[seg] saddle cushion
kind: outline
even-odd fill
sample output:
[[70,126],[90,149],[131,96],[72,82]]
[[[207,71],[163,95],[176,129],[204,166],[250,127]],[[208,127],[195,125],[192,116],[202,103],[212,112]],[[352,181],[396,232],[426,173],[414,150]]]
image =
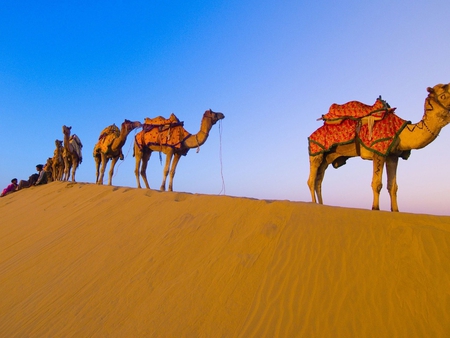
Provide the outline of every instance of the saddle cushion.
[[93,153],[94,157],[100,152],[107,153],[114,140],[120,136],[120,131],[118,127],[114,124],[103,129],[96,144],[94,148],[94,152]]
[[341,123],[344,119],[358,119],[366,117],[370,115],[376,120],[381,120],[384,116],[390,109],[389,105],[384,101],[378,98],[375,103],[371,106],[365,104],[358,101],[351,101],[344,104],[332,104],[329,109],[328,113],[322,116],[319,120],[322,119],[328,124],[337,124]]
[[172,113],[169,119],[166,119],[160,116],[150,119],[146,118],[143,126],[143,130],[137,134],[135,139],[137,144],[142,148],[144,146],[169,146],[180,150],[183,141],[191,135],[191,134],[184,129],[183,122],[180,122],[178,118]]

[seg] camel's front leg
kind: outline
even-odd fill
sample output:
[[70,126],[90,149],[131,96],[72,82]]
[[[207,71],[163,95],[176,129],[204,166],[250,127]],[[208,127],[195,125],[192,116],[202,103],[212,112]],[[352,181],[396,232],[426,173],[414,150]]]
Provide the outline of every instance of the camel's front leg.
[[173,156],[173,152],[169,152],[166,154],[166,158],[165,165],[163,171],[163,178],[162,183],[160,189],[161,191],[165,191],[166,181],[169,172],[171,161]]
[[382,180],[383,168],[385,161],[384,157],[374,154],[373,159],[373,173],[372,184],[371,184],[373,192],[373,201],[372,210],[379,210],[379,198],[380,192],[382,188]]
[[63,179],[61,180],[65,181],[68,181],[70,176],[70,168],[69,161],[66,159],[64,159],[64,163],[65,163],[63,174]]
[[181,157],[181,155],[177,153],[175,153],[174,156],[172,163],[172,165],[170,171],[169,187],[168,188],[169,191],[173,191],[173,179],[175,175],[176,169],[176,168]]
[[[143,179],[145,185],[147,189],[150,189],[146,174],[146,172],[149,160],[152,152],[148,150],[149,151],[145,151],[142,153],[141,162],[142,163],[141,170],[141,175]],[[139,186],[140,188],[140,183]]]
[[395,212],[399,212],[397,201],[397,196],[398,186],[396,180],[396,176],[398,161],[398,157],[396,156],[390,156],[386,159],[387,185],[387,189],[389,193],[391,201],[391,211]]
[[114,169],[117,161],[118,161],[119,157],[113,157],[111,161],[109,175],[108,185],[112,186],[112,178],[114,173]]
[[73,163],[72,170],[72,182],[76,182],[75,177],[76,170],[78,166],[79,162],[78,164],[78,161],[74,161]]

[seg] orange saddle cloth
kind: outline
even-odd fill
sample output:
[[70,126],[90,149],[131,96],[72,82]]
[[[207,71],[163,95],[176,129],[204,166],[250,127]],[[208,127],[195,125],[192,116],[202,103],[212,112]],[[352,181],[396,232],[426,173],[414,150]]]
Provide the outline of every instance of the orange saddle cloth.
[[184,123],[182,122],[172,113],[169,119],[159,116],[155,118],[146,118],[143,125],[143,130],[136,135],[136,142],[140,147],[153,145],[156,146],[168,146],[180,149],[182,142],[191,135],[183,127]]

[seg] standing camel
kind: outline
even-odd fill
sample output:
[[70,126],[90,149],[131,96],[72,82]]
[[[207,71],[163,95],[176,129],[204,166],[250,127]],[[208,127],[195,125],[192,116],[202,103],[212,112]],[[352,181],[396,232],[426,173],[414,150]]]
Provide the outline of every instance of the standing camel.
[[115,165],[118,159],[123,159],[122,149],[130,132],[136,128],[141,127],[141,123],[137,121],[133,122],[126,119],[122,124],[119,132],[117,127],[114,125],[108,127],[103,131],[110,130],[113,132],[107,133],[102,132],[97,143],[94,148],[93,154],[96,165],[96,183],[102,186],[103,182],[104,174],[109,159],[112,159],[110,168],[108,185],[112,185],[112,178]]
[[63,145],[63,141],[59,140],[55,140],[55,147],[54,155],[52,159],[52,166],[53,178],[52,176],[53,181],[58,181],[62,180],[64,172],[64,167],[63,152],[64,148]]
[[165,192],[167,177],[170,171],[170,176],[168,190],[173,192],[173,180],[177,165],[182,155],[186,155],[189,150],[193,148],[198,148],[205,143],[209,135],[210,130],[215,123],[225,117],[221,112],[214,112],[211,110],[207,110],[204,114],[201,123],[200,131],[196,134],[192,135],[190,134],[182,140],[178,147],[161,144],[143,144],[138,141],[143,138],[145,132],[144,130],[137,134],[135,138],[134,150],[134,154],[136,162],[135,173],[138,188],[141,188],[139,174],[142,176],[147,189],[150,188],[147,180],[146,171],[148,162],[153,151],[158,151],[164,153],[166,157],[165,165],[163,171],[163,178],[160,190]]
[[399,157],[406,159],[412,149],[421,149],[434,141],[443,127],[450,123],[450,99],[449,84],[439,84],[431,88],[426,88],[429,94],[425,100],[423,117],[421,121],[415,124],[407,123],[406,125],[394,140],[389,152],[385,157],[367,149],[354,142],[343,145],[338,145],[320,154],[309,157],[310,163],[310,174],[307,182],[311,193],[312,202],[316,203],[316,193],[319,204],[323,204],[321,187],[325,171],[330,163],[336,166],[345,162],[346,159],[353,157],[359,157],[373,161],[373,176],[371,185],[373,192],[373,199],[372,210],[379,210],[379,197],[382,186],[382,182],[383,166],[386,165],[387,177],[387,189],[389,193],[391,201],[391,211],[398,212],[397,195],[398,186],[396,180],[396,173]]
[[82,150],[82,145],[80,140],[76,134],[70,135],[72,127],[68,127],[64,125],[62,128],[64,136],[64,150],[63,154],[64,162],[64,176],[63,180],[68,182],[70,174],[70,169],[72,169],[72,182],[75,182],[75,172],[79,165],[82,161],[82,155],[81,148]]

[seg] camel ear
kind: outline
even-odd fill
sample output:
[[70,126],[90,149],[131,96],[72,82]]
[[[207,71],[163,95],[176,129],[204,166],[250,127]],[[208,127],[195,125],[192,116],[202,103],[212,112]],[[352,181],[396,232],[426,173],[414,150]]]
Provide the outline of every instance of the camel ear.
[[430,87],[428,87],[427,90],[429,93],[434,93],[434,89]]

